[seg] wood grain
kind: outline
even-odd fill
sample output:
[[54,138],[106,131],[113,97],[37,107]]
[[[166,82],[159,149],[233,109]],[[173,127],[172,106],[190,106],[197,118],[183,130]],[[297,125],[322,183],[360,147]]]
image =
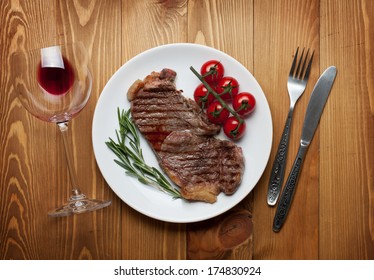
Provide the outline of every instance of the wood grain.
[[[0,197],[8,199],[3,205],[7,214],[2,215],[7,224],[1,227],[3,231],[2,240],[1,255],[6,258],[43,259],[116,258],[120,256],[118,249],[114,246],[118,240],[120,209],[116,208],[64,219],[49,219],[45,213],[64,202],[70,194],[70,184],[65,161],[62,142],[54,125],[41,122],[28,115],[15,98],[10,85],[6,87],[14,101],[8,101],[18,111],[16,115],[13,110],[9,111],[4,126],[4,137],[14,148],[9,149],[8,143],[3,146],[6,152],[2,158],[8,161],[0,166],[8,167],[9,176],[1,176],[5,181],[1,186],[9,186],[1,190],[10,193]],[[13,11],[8,13],[12,31],[8,35],[12,44],[5,50],[9,53],[17,49],[42,47],[52,44],[81,40],[88,48],[94,68],[98,77],[103,76],[105,81],[119,65],[116,59],[105,59],[105,55],[92,55],[93,45],[106,38],[82,36],[81,34],[94,34],[95,25],[100,23],[100,12],[110,13],[119,10],[114,6],[111,11],[109,4],[102,10],[98,4],[93,11],[70,1],[55,1],[45,5],[44,1],[22,1],[20,6],[12,6],[15,2],[9,3]],[[93,155],[90,137],[92,115],[95,103],[90,101],[83,113],[71,123],[70,129],[75,163],[82,190],[89,196],[108,196],[109,192],[102,178],[92,175],[99,173]],[[100,62],[101,67],[95,67],[95,57],[100,57],[110,63],[115,62],[110,72],[105,74],[105,62]],[[118,24],[118,18],[102,14],[101,23],[110,28],[112,23]],[[102,214],[110,215],[112,223],[117,230],[104,230],[102,226],[109,219]],[[99,84],[94,83],[92,94],[98,96],[99,92],[98,88]],[[48,22],[41,17],[46,14],[52,15]],[[118,199],[111,195],[118,204]],[[97,226],[101,230],[93,230]],[[107,17],[113,19],[111,23]],[[10,162],[18,163],[9,165]]]
[[[256,1],[255,6],[255,19],[254,32],[257,36],[254,45],[254,72],[268,99],[274,123],[273,130],[273,147],[269,162],[272,163],[282,132],[289,108],[289,100],[287,88],[287,79],[291,66],[295,50],[298,46],[309,48],[315,51],[310,77],[305,91],[297,103],[294,112],[285,175],[286,180],[297,152],[299,144],[304,115],[311,91],[320,72],[319,67],[319,1]],[[309,149],[304,163],[303,168],[288,217],[282,230],[278,233],[272,232],[272,225],[276,207],[269,208],[266,202],[267,189],[271,165],[269,163],[262,179],[254,191],[254,208],[253,212],[254,228],[254,259],[318,259],[318,181],[319,161],[318,148],[319,136],[317,132]],[[285,236],[294,236],[294,238],[285,238]]]
[[[121,229],[120,225],[121,215],[120,200],[112,193],[103,179],[94,159],[91,137],[93,114],[97,99],[108,79],[121,64],[120,59],[121,40],[116,35],[121,29],[120,21],[121,17],[120,3],[109,1],[57,1],[58,5],[57,20],[57,28],[60,41],[82,41],[86,47],[90,57],[92,72],[94,79],[91,98],[85,109],[72,121],[71,130],[71,137],[76,168],[82,191],[89,197],[108,198],[112,199],[112,207],[108,208],[82,216],[73,217],[71,222],[72,232],[68,234],[67,243],[64,248],[69,247],[69,259],[105,259],[120,258],[122,254],[118,245],[121,239]],[[111,53],[106,50],[108,41],[111,42]],[[87,230],[91,236],[87,239]],[[67,186],[62,185],[62,191]]]
[[187,243],[187,259],[199,260],[226,259],[233,259],[237,258],[250,259],[252,252],[252,214],[241,206],[240,206],[224,214],[206,221],[195,223],[188,226]]
[[[374,42],[373,34],[374,30],[373,20],[374,8],[372,1],[321,1],[321,14],[330,15],[321,21],[321,69],[334,64],[338,70],[338,75],[321,123],[321,137],[320,152],[321,156],[320,175],[320,192],[319,196],[321,217],[320,215],[320,259],[374,259],[374,193],[374,165],[374,125],[370,99],[373,94],[373,58],[370,52]],[[348,23],[347,18],[351,19]]]
[[[168,0],[58,0],[50,1],[0,0],[0,127],[0,259],[313,259],[374,259],[374,54],[374,2],[370,0]],[[253,192],[232,210],[217,217],[200,223],[176,224],[157,221],[142,215],[125,204],[110,189],[96,165],[91,142],[92,118],[97,101],[104,86],[117,69],[134,56],[152,47],[175,42],[188,42],[210,46],[225,52],[236,59],[252,72],[265,93],[272,113],[273,125],[273,147],[268,166]],[[91,98],[85,109],[70,125],[74,162],[82,191],[91,197],[112,199],[112,206],[95,212],[59,219],[49,219],[45,213],[63,203],[70,193],[70,183],[61,139],[55,126],[33,118],[22,106],[11,83],[11,54],[16,51],[78,40],[83,42],[88,50],[94,82]],[[296,46],[314,48],[315,55],[308,87],[295,108],[286,172],[288,173],[297,151],[305,112],[313,86],[324,69],[331,64],[338,67],[337,78],[323,114],[320,125],[309,149],[290,213],[282,231],[277,234],[271,230],[275,209],[266,205],[267,187],[272,160],[282,131],[289,105],[286,82]]]
[[[55,34],[55,25],[39,24],[39,13],[34,12],[38,9],[42,14],[55,9],[54,3],[42,6],[40,1],[35,1],[34,6],[23,2],[19,5],[13,2],[1,1],[1,24],[8,27],[1,31],[1,74],[1,127],[0,133],[1,141],[0,211],[1,215],[0,238],[0,252],[1,258],[12,259],[38,259],[42,253],[39,248],[39,244],[44,244],[48,246],[49,240],[43,243],[45,236],[39,229],[42,224],[46,224],[46,215],[40,215],[41,211],[46,213],[49,205],[49,186],[44,183],[49,182],[53,185],[57,180],[57,175],[52,170],[57,157],[53,144],[56,137],[55,131],[50,131],[46,124],[37,121],[26,112],[14,94],[10,77],[7,73],[11,73],[10,55],[16,51],[26,49],[51,39],[41,34],[48,33]],[[40,137],[33,137],[33,132]],[[46,162],[54,162],[50,165]]]

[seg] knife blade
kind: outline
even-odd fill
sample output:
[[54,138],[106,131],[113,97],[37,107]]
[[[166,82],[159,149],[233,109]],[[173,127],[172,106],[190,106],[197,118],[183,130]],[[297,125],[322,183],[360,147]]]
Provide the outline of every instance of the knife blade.
[[307,108],[301,135],[299,150],[290,172],[289,176],[285,184],[276,212],[273,223],[273,232],[279,232],[287,217],[293,198],[296,188],[300,172],[301,172],[302,166],[308,147],[312,140],[319,123],[322,113],[328,98],[336,76],[336,66],[329,66],[323,73],[318,80],[312,92]]

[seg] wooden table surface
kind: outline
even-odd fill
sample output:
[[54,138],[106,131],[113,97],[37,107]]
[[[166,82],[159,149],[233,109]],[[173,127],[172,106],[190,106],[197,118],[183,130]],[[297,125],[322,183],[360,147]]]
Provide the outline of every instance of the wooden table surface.
[[[0,259],[374,259],[374,46],[374,1],[368,0],[278,0],[176,0],[50,1],[2,0],[0,4],[0,172]],[[121,201],[107,185],[96,164],[91,139],[92,119],[96,103],[106,83],[118,68],[137,54],[156,46],[178,42],[188,42],[210,46],[225,52],[243,64],[259,82],[268,100],[273,119],[273,144],[269,162],[263,175],[251,194],[232,210],[211,220],[189,224],[176,224],[158,221],[140,214]],[[18,49],[39,47],[78,40],[83,41],[88,49],[94,77],[92,95],[87,106],[71,124],[71,137],[75,164],[80,184],[88,196],[113,200],[111,207],[94,212],[57,219],[47,217],[47,212],[64,202],[69,194],[70,186],[61,137],[55,125],[37,120],[27,113],[17,98],[10,79],[10,55]],[[311,91],[319,76],[327,66],[336,65],[338,73],[318,129],[308,152],[290,214],[283,229],[278,234],[271,231],[275,209],[266,204],[267,186],[271,167],[289,107],[289,101],[286,83],[293,54],[297,46],[315,49],[315,56],[308,85],[295,110],[286,171],[287,175],[296,154],[304,116]]]

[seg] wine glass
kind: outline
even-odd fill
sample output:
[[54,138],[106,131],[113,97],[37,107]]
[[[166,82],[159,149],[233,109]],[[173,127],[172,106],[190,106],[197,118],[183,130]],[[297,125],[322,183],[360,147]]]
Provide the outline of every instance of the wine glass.
[[54,210],[48,212],[48,215],[54,217],[67,216],[72,214],[95,210],[103,208],[111,204],[110,200],[101,201],[94,199],[88,199],[80,190],[77,184],[77,179],[75,171],[73,167],[73,159],[70,146],[68,142],[68,127],[69,121],[81,111],[87,103],[91,92],[92,82],[92,77],[89,68],[89,58],[84,46],[81,42],[77,42],[63,45],[58,45],[45,48],[16,52],[11,56],[12,74],[13,85],[18,97],[25,108],[34,116],[44,121],[51,122],[57,124],[62,136],[72,187],[72,193],[66,204]]

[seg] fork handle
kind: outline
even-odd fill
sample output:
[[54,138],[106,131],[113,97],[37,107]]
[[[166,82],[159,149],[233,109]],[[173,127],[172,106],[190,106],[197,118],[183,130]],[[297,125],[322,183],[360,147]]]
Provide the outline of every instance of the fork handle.
[[268,190],[267,201],[268,205],[273,206],[276,204],[281,188],[284,178],[289,140],[290,136],[290,132],[293,113],[292,106],[288,114],[283,131],[282,135],[275,158],[273,164],[271,172],[269,181]]
[[301,171],[305,155],[307,151],[308,147],[307,145],[300,145],[296,158],[294,162],[288,178],[285,185],[278,205],[274,219],[273,224],[273,232],[279,232],[287,217],[294,195],[298,181],[299,176]]

